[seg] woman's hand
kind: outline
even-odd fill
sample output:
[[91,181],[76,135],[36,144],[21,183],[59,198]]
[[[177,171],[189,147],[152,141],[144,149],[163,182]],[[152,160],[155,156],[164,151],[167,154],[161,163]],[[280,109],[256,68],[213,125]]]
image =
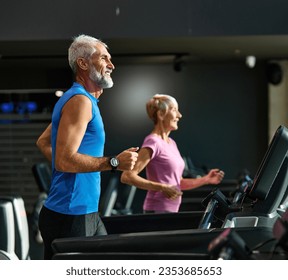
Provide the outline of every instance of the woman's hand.
[[161,192],[168,198],[172,200],[176,199],[183,194],[182,191],[179,190],[176,186],[170,185],[163,185],[161,189]]
[[208,184],[213,184],[215,185],[221,183],[221,182],[223,179],[225,174],[222,170],[218,169],[211,169],[207,175],[206,174],[207,178]]

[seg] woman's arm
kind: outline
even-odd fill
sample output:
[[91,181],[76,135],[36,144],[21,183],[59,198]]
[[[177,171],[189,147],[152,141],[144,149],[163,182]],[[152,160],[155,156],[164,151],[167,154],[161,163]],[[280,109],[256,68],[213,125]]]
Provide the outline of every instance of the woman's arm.
[[202,177],[196,178],[182,178],[181,183],[181,190],[188,190],[197,188],[202,186],[212,184],[210,185],[215,185],[219,184],[223,180],[225,173],[219,169],[212,169],[208,174]]
[[179,189],[174,186],[148,180],[138,175],[143,169],[147,166],[151,159],[152,152],[150,148],[141,148],[138,154],[138,158],[133,170],[129,171],[124,171],[121,176],[121,182],[126,184],[135,186],[141,189],[148,190],[163,192],[165,196],[166,196],[171,199],[175,199],[183,193],[179,191]]

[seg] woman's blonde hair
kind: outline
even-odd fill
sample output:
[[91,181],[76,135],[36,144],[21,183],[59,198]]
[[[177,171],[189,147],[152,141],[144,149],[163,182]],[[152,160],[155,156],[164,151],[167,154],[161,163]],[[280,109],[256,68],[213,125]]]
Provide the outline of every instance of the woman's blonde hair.
[[175,98],[169,95],[163,94],[155,94],[146,104],[146,110],[149,117],[154,123],[155,125],[157,122],[157,112],[160,111],[162,112],[164,116],[166,115],[169,109],[172,105],[178,105],[178,104]]

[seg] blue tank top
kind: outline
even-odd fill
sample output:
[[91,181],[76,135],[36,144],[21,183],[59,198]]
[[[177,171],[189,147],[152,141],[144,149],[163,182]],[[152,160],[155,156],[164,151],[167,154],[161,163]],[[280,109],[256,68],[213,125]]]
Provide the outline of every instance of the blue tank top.
[[52,134],[51,138],[52,150],[52,178],[50,190],[45,205],[50,210],[64,214],[77,215],[87,214],[98,211],[99,200],[100,196],[100,189],[101,181],[100,172],[72,173],[56,171],[54,166],[55,158],[55,150],[58,128],[60,120],[62,108],[74,95],[85,95],[91,100],[92,106],[92,118],[88,125],[84,136],[79,148],[78,152],[96,157],[103,157],[105,140],[105,133],[102,119],[97,102],[100,101],[94,97],[85,90],[83,86],[77,83],[73,83],[73,86],[67,91],[62,96],[55,105],[52,116]]

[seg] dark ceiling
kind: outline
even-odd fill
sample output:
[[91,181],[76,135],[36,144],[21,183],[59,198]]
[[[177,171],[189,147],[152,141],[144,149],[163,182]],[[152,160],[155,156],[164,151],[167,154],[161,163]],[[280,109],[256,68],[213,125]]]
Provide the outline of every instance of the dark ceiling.
[[[207,37],[163,38],[139,39],[111,39],[107,40],[103,39],[108,45],[114,61],[120,63],[152,63],[150,62],[163,63],[170,62],[177,56],[182,56],[182,59],[192,62],[221,62],[245,60],[246,55],[254,55],[259,60],[283,60],[288,59],[288,36],[232,36],[228,37]],[[51,60],[66,61],[67,57],[67,49],[70,43],[69,41],[53,41],[4,41],[0,42],[0,61],[6,61],[44,59]]]

